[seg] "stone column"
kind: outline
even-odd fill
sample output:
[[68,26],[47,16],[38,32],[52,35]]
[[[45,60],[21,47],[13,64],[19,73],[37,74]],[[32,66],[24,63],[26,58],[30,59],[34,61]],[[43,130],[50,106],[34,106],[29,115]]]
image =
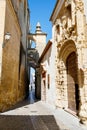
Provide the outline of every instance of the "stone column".
[[86,124],[87,126],[87,48],[81,48],[78,53],[80,55],[78,56],[79,64],[78,62],[79,68],[79,83],[80,89],[79,87],[80,93],[80,100],[81,100],[80,104],[80,108],[79,115],[82,123]]
[[78,40],[79,42],[83,41],[84,37],[84,6],[81,0],[77,1],[76,2],[76,18],[77,28],[77,32]]
[[79,84],[80,100],[80,105],[79,116],[81,120],[81,122],[87,124],[87,95],[86,91],[87,85],[87,61],[86,63],[87,59],[87,51],[86,47],[87,49],[85,42],[84,44],[85,38],[84,33],[85,35],[84,26],[84,6],[82,0],[78,0],[80,1],[76,1],[76,13],[77,29],[77,37],[78,35],[77,41],[78,45],[77,43],[78,48],[77,46],[78,60],[78,78]]
[[71,6],[72,9],[72,13],[71,11],[72,15],[72,25],[75,25],[75,4],[73,0],[71,5],[72,7]]
[[66,72],[66,68],[63,61],[59,61],[58,63],[57,70],[58,71],[57,78],[57,103],[56,101],[57,106],[61,107],[62,108],[67,108],[68,104],[67,93],[67,78],[66,74],[67,76]]

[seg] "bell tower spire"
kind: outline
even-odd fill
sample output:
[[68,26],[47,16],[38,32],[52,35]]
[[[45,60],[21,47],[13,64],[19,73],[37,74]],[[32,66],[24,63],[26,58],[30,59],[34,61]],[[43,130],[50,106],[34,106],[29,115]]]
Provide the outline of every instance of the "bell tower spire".
[[36,29],[35,33],[42,33],[41,28],[41,26],[39,22],[38,22],[36,26]]

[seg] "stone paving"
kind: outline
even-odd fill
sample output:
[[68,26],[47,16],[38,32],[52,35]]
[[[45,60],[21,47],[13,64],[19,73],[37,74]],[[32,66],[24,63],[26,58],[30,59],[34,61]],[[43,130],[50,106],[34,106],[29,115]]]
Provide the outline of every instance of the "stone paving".
[[13,106],[11,110],[1,113],[0,114],[0,130],[87,130],[86,127],[80,124],[79,126],[78,121],[79,120],[70,114],[61,109],[56,109],[41,101],[39,101],[35,100],[34,95],[34,94],[33,90],[30,94],[30,95],[29,99],[24,100],[24,101],[19,103],[15,106]]

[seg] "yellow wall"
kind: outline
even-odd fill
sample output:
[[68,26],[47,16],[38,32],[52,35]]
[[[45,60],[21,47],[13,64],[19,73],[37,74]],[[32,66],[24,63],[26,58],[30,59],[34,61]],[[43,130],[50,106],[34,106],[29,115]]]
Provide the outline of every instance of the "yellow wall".
[[[25,24],[20,25],[20,21],[17,13],[15,12],[18,11],[19,13],[19,10],[14,10],[13,4],[12,4],[11,0],[4,1],[2,0],[0,2],[1,11],[0,12],[1,19],[0,20],[0,28],[1,26],[0,33],[0,43],[1,41],[0,48],[0,64],[1,62],[0,71],[1,78],[0,91],[0,111],[4,111],[8,109],[13,105],[19,101],[25,98],[28,92],[28,79],[25,65],[27,64],[25,62],[26,54],[24,51],[22,43],[23,45],[24,43],[26,47],[26,39],[27,31],[26,34],[23,34],[23,29],[25,25]],[[11,37],[9,41],[6,41],[4,37],[4,36],[6,32],[9,32],[11,35]],[[23,36],[25,40],[25,42],[22,41],[21,38]],[[23,16],[22,11],[20,17],[22,18]],[[4,47],[3,45],[4,42]],[[26,31],[26,28],[25,29]]]

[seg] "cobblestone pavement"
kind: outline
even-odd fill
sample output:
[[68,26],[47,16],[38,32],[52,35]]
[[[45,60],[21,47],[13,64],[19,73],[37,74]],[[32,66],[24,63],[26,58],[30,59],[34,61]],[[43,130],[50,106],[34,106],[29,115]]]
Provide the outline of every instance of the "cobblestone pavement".
[[1,113],[0,114],[0,130],[87,130],[86,128],[78,124],[78,119],[74,117],[68,113],[61,109],[56,109],[41,101],[39,101],[35,100],[34,92],[32,91],[30,94],[30,95],[29,99],[27,99],[17,104],[15,105],[17,106],[13,106],[11,110]]

